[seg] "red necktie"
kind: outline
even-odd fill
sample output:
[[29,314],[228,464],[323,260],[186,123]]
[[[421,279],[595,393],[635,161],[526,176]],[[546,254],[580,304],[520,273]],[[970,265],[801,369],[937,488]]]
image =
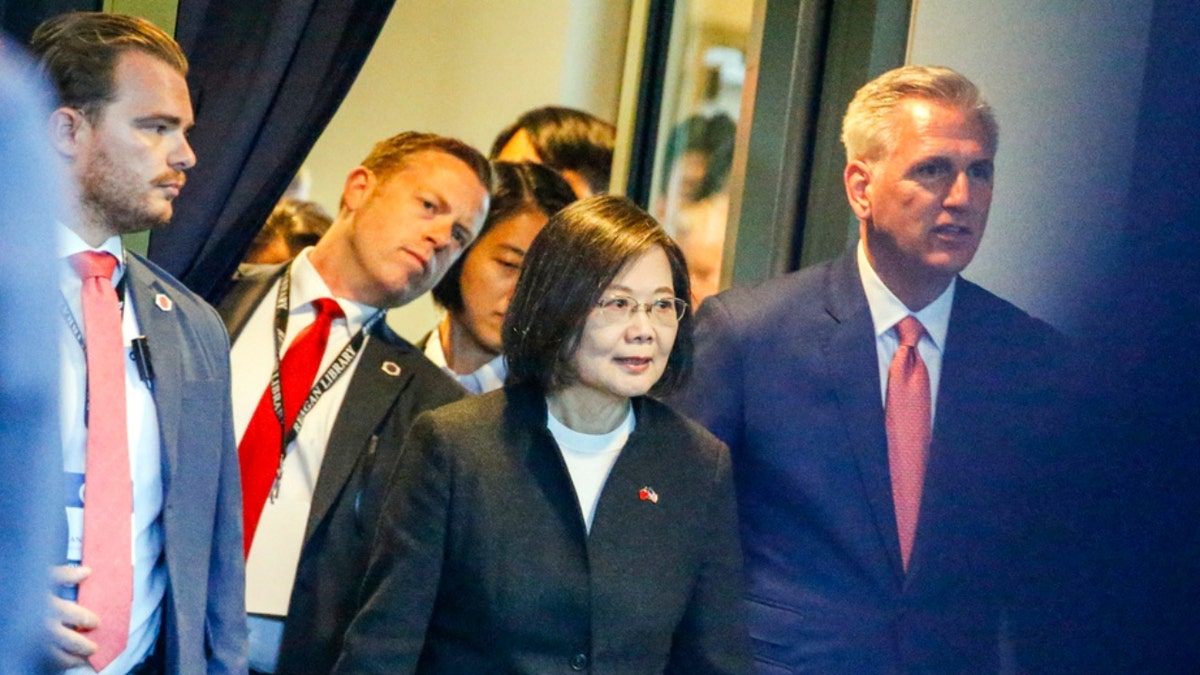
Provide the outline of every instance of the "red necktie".
[[332,321],[344,315],[339,305],[331,298],[319,298],[312,303],[317,312],[315,320],[298,334],[287,350],[279,366],[284,415],[282,429],[276,414],[269,383],[238,446],[243,487],[244,553],[248,555],[261,514],[279,471],[282,449],[283,429],[291,429],[302,405],[309,393],[326,349]]
[[927,457],[931,434],[931,407],[929,375],[917,346],[925,330],[917,319],[911,315],[897,323],[895,327],[900,343],[889,368],[885,414],[890,474],[903,566],[907,570],[918,520]]
[[78,603],[100,616],[99,627],[89,632],[87,636],[99,646],[90,661],[93,668],[100,671],[125,650],[127,644],[132,600],[131,523],[133,507],[126,411],[125,356],[120,305],[111,279],[118,260],[109,253],[89,251],[70,256],[70,263],[82,279],[81,300],[85,335],[87,378],[87,424],[82,563],[92,568],[92,574],[79,586]]

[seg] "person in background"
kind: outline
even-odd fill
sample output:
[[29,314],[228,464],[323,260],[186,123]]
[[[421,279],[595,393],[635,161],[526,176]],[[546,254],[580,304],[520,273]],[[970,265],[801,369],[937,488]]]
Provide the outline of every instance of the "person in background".
[[678,242],[686,257],[691,277],[692,299],[697,307],[708,297],[719,292],[720,277],[729,207],[728,180],[733,158],[736,123],[723,113],[709,117],[694,115],[676,127],[668,142],[666,161],[669,171],[663,186],[663,194],[656,206],[656,213]]
[[736,123],[724,113],[709,117],[694,115],[677,125],[668,141],[665,163],[669,169],[667,179],[663,185],[663,202],[659,207],[663,213],[674,212],[720,193],[726,189],[733,159],[736,130]]
[[513,162],[526,161],[544,164],[559,172],[580,198],[606,193],[609,187],[616,132],[615,127],[586,112],[565,107],[547,106],[526,112],[498,135],[493,144],[490,154],[492,160]]
[[332,217],[316,202],[295,200],[286,197],[278,203],[253,241],[244,261],[248,264],[280,264],[292,259],[304,248],[315,245],[332,224]]
[[67,538],[62,541],[64,564],[54,573],[65,597],[55,599],[54,641],[58,663],[79,673],[238,673],[247,669],[240,489],[230,410],[228,338],[214,310],[168,274],[123,246],[120,235],[165,226],[195,158],[186,136],[194,117],[186,80],[188,63],[176,42],[148,21],[112,13],[71,13],[49,19],[35,30],[31,44],[58,91],[58,106],[49,117],[50,144],[69,165],[79,188],[76,210],[55,228],[59,246],[62,464],[66,486]]
[[287,264],[261,267],[241,277],[219,308],[233,338],[234,416],[243,481],[251,672],[320,673],[329,672],[340,650],[343,634],[355,611],[379,508],[407,430],[416,415],[467,395],[457,383],[391,330],[384,320],[386,309],[404,305],[432,288],[477,235],[488,209],[489,164],[479,152],[458,140],[432,134],[405,132],[379,142],[345,181],[339,212],[326,235]]
[[621,196],[600,196],[574,203],[553,216],[531,246],[504,325],[504,349],[511,367],[505,388],[445,407],[416,420],[397,470],[397,483],[385,506],[363,590],[364,607],[351,625],[336,673],[545,673],[571,670],[613,673],[747,673],[750,665],[741,598],[741,564],[729,459],[725,447],[707,432],[648,395],[670,391],[687,379],[692,356],[686,265],[677,246],[650,216]]
[[1053,490],[1061,465],[1067,341],[1051,327],[958,275],[972,260],[983,237],[991,204],[998,129],[993,111],[972,81],[947,67],[909,66],[887,72],[860,88],[844,116],[842,136],[847,155],[844,183],[849,205],[859,222],[859,243],[837,259],[748,288],[733,288],[705,301],[697,322],[697,375],[675,401],[731,446],[747,568],[750,627],[759,672],[884,673],[996,673],[1019,667],[1044,615],[1039,605],[1054,593],[1039,562],[1062,538],[1048,535],[1061,500]]
[[501,327],[526,254],[532,242],[552,215],[576,199],[571,187],[553,170],[537,164],[497,162],[492,165],[495,178],[489,213],[477,239],[455,263],[432,291],[433,300],[447,312],[435,329],[418,345],[432,362],[444,369],[469,391],[478,394],[501,388],[508,371],[502,352]]

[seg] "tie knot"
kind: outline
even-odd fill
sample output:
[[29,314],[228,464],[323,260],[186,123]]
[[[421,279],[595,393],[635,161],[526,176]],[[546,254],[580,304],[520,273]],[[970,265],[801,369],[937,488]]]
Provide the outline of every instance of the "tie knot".
[[344,317],[344,313],[339,304],[333,298],[319,298],[312,301],[318,319],[325,318],[330,321]]
[[111,280],[118,262],[114,256],[107,252],[93,251],[84,251],[70,256],[68,260],[81,279],[101,277]]
[[911,347],[916,347],[925,331],[924,327],[915,316],[909,315],[897,323],[895,327],[899,340],[900,346]]

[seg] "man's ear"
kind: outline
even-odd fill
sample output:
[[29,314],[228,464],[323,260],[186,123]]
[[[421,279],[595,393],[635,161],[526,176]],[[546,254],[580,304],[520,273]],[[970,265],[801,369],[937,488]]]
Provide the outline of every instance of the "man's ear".
[[871,167],[861,160],[854,160],[847,164],[844,171],[844,182],[848,201],[855,215],[861,220],[868,220],[871,216]]
[[374,173],[365,167],[359,166],[350,172],[345,181],[340,207],[350,213],[358,211],[366,202],[377,183],[377,179]]
[[90,123],[79,109],[65,106],[58,108],[51,113],[50,120],[50,133],[52,145],[63,157],[73,160],[79,153],[81,146],[85,143],[92,131]]

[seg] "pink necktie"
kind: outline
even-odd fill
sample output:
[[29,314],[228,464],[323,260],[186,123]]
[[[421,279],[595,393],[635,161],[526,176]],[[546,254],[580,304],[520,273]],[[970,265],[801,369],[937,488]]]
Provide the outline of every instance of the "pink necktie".
[[918,320],[911,315],[897,323],[895,327],[900,343],[889,368],[885,414],[890,474],[903,566],[907,570],[918,520],[927,457],[931,434],[931,407],[929,375],[917,346],[925,330]]
[[89,632],[87,636],[98,644],[98,650],[88,661],[99,672],[122,652],[127,644],[132,600],[131,523],[133,510],[125,393],[125,352],[122,330],[121,311],[112,280],[118,259],[107,253],[88,251],[71,256],[69,261],[82,279],[81,300],[85,335],[87,376],[87,423],[82,564],[92,568],[92,574],[79,586],[78,603],[100,616],[99,627]]
[[310,391],[326,349],[332,321],[345,315],[336,301],[330,298],[320,298],[312,302],[317,314],[314,322],[302,330],[291,343],[280,363],[280,381],[284,412],[284,421],[282,429],[275,411],[269,383],[238,446],[243,487],[244,553],[248,555],[261,514],[279,471],[282,449],[283,429],[291,429],[302,405]]

